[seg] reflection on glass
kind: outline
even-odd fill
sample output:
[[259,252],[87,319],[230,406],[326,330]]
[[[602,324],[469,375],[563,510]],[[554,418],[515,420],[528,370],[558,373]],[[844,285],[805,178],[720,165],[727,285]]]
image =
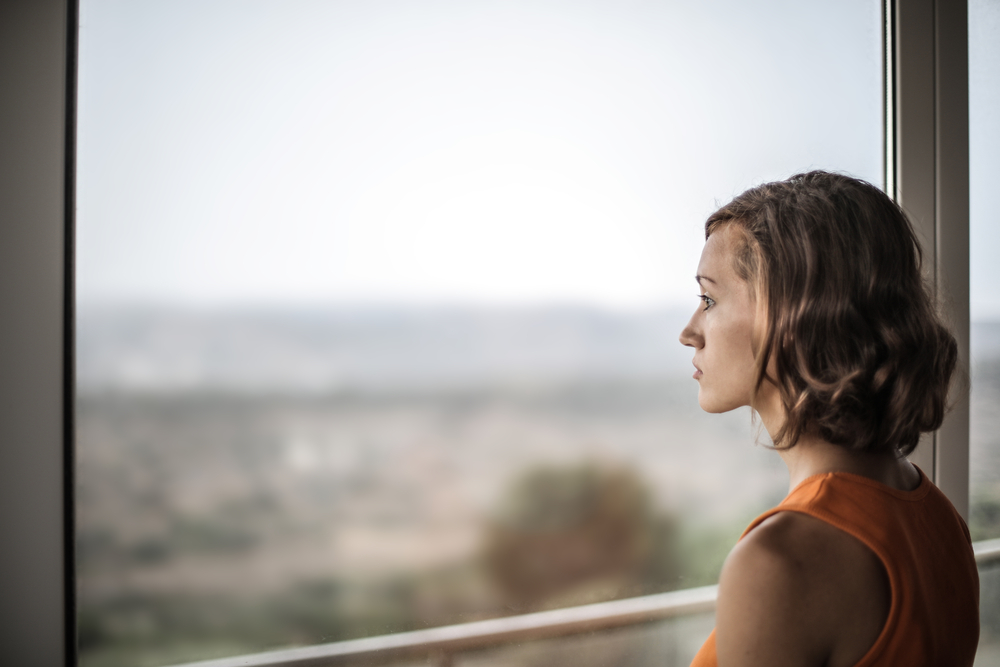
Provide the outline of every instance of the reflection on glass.
[[986,0],[969,0],[970,195],[970,243],[971,371],[972,381],[970,425],[970,527],[974,541],[1000,537],[1000,265],[995,261],[1000,249],[1000,226],[993,202],[996,182],[1000,177],[1000,131],[996,112],[1000,107],[1000,4]]
[[[154,665],[406,630],[712,583],[733,540],[755,514],[781,500],[788,482],[779,458],[757,445],[748,412],[709,417],[698,410],[689,356],[676,337],[696,303],[694,276],[707,213],[751,184],[813,168],[837,169],[877,182],[880,176],[880,3],[622,3],[538,2],[121,2],[86,0],[81,4],[78,257],[78,568],[82,665]],[[655,655],[687,655],[680,643],[657,647]]]

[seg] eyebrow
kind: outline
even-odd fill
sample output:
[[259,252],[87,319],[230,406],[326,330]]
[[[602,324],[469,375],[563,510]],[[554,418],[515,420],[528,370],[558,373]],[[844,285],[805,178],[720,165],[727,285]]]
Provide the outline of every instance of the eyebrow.
[[718,283],[711,278],[701,275],[696,275],[695,277],[696,281],[701,284],[703,280],[711,283],[717,285]]

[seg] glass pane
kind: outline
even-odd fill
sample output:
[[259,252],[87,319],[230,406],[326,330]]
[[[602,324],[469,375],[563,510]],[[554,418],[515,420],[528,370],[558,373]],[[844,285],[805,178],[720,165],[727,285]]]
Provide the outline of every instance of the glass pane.
[[972,381],[970,427],[970,529],[975,540],[1000,537],[1000,264],[995,260],[1000,253],[1000,230],[994,203],[995,185],[1000,177],[1000,125],[997,121],[997,111],[1000,107],[1000,3],[988,0],[969,0],[970,195],[970,247],[971,371]]
[[748,411],[712,417],[699,412],[689,353],[676,340],[696,303],[694,278],[707,214],[749,185],[819,167],[881,182],[881,8],[876,0],[831,3],[741,2],[331,2],[82,0],[80,37],[78,204],[78,565],[81,659],[83,665],[153,665],[406,630],[714,583],[722,560],[749,519],[784,496],[788,477],[778,457],[760,445]]
[[1000,667],[1000,562],[996,561],[980,568],[980,602],[981,630],[980,641],[975,662],[975,667]]

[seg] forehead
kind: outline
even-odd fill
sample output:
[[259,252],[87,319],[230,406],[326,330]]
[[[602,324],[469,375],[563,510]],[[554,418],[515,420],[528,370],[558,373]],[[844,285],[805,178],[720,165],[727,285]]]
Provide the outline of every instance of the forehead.
[[738,233],[728,225],[717,230],[709,236],[704,246],[698,268],[698,276],[711,283],[727,284],[740,280],[735,272],[734,255],[737,245]]

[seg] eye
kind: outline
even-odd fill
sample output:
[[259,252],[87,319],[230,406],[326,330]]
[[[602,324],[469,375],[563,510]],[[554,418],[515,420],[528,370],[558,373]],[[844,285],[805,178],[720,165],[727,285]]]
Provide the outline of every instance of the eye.
[[706,311],[716,303],[713,298],[706,294],[699,294],[698,297],[704,302],[704,306],[703,311]]

